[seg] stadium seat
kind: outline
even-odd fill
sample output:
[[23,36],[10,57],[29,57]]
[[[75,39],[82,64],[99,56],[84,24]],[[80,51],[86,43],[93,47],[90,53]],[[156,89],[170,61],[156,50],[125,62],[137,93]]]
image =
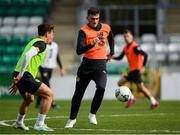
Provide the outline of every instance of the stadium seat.
[[12,47],[12,45],[16,45],[18,47],[19,46],[23,46],[23,42],[21,38],[17,37],[12,37],[9,41],[9,43]]
[[2,6],[6,6],[11,4],[11,0],[0,0],[0,5]]
[[11,46],[7,46],[5,49],[6,53],[9,54],[16,54],[17,52],[18,50],[19,52],[19,47],[13,45]]
[[169,42],[172,43],[180,43],[180,35],[171,35],[169,38]]
[[141,42],[144,43],[153,43],[157,42],[156,36],[154,34],[148,33],[146,33],[142,35],[141,38]]
[[0,57],[2,57],[2,55],[4,52],[4,46],[2,45],[0,45]]
[[0,7],[0,16],[2,17],[6,16],[7,13],[6,8],[2,7]]
[[26,5],[35,5],[33,4],[37,1],[35,0],[26,0]]
[[1,27],[3,23],[3,20],[0,16],[0,27]]
[[166,44],[160,43],[158,43],[155,45],[156,59],[158,62],[164,62],[167,60],[168,46]]
[[26,0],[11,0],[11,5],[14,6],[21,6],[25,4]]
[[23,8],[22,8],[18,14],[18,16],[25,16],[29,17],[33,15],[34,8],[32,7],[27,7],[29,8],[25,7]]
[[5,46],[8,44],[8,39],[4,37],[1,37],[0,35],[0,46],[6,45]]
[[147,43],[143,43],[142,42],[141,47],[145,52],[150,52],[151,53],[153,48],[153,44]]
[[168,61],[171,62],[179,62],[180,58],[180,44],[171,43],[173,44],[169,44],[168,47]]
[[24,46],[33,38],[29,37],[23,37],[25,38],[21,39],[22,46]]
[[17,17],[16,21],[16,25],[19,26],[28,26],[29,24],[29,17],[25,16],[20,16],[18,17]]
[[11,38],[13,31],[13,27],[11,26],[3,26],[5,27],[1,27],[0,30],[0,36],[2,37]]
[[13,31],[13,37],[16,37],[23,38],[27,35],[26,34],[27,27],[23,26],[18,26],[14,28]]
[[[45,17],[46,13],[47,13],[47,9],[43,7],[40,8],[32,9],[31,13],[33,14],[30,16],[40,16]],[[33,11],[33,12],[32,13],[32,11]]]
[[37,26],[29,26],[26,31],[27,32],[26,35],[28,37],[37,37],[38,35],[37,30]]
[[15,17],[19,15],[20,12],[21,14],[21,10],[17,7],[13,7],[15,8],[11,8],[7,10],[5,14],[7,14],[4,16],[11,16]]
[[16,18],[11,16],[12,17],[4,17],[3,21],[3,25],[6,26],[14,26],[16,23]]
[[142,50],[144,50],[148,55],[148,59],[151,59],[153,48],[153,44],[149,43],[142,43],[141,46]]
[[33,26],[34,24],[34,26],[38,26],[39,24],[43,23],[43,18],[40,16],[33,16],[29,18],[29,24]]
[[36,0],[37,4],[41,6],[46,6],[46,8],[49,4],[51,0]]

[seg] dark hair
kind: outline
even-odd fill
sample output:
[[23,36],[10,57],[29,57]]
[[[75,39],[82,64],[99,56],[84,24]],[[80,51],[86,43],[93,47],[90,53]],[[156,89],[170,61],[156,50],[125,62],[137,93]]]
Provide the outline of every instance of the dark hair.
[[88,10],[88,16],[91,15],[93,15],[100,14],[100,10],[99,9],[94,7],[90,7]]
[[123,32],[123,34],[125,34],[129,33],[133,35],[132,31],[128,29],[125,29]]
[[46,32],[51,32],[51,30],[54,30],[54,26],[51,25],[47,23],[42,23],[44,24],[40,24],[38,27],[38,35],[40,36],[44,36]]

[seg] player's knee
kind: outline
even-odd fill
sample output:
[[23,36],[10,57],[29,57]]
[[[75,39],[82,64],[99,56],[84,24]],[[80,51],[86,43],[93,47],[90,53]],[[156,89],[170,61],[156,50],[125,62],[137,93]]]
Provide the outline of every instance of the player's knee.
[[46,95],[45,98],[49,99],[47,100],[52,100],[54,94],[52,90],[49,90]]
[[53,98],[54,94],[55,93],[51,90],[49,93],[49,97],[52,98]]
[[26,104],[29,105],[34,101],[34,97],[32,96],[28,96],[25,101],[26,101]]

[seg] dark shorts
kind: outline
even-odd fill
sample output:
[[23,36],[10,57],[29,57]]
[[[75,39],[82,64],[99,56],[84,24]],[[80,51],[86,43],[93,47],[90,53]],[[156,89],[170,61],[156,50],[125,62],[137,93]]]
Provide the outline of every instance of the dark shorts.
[[[29,72],[25,72],[22,78],[21,79],[17,84],[17,88],[18,88],[20,93],[23,94],[26,92],[33,94],[37,91],[42,83],[42,82],[38,80],[33,78],[33,77]],[[13,72],[13,77],[16,77],[19,73],[17,72]]]
[[131,82],[140,83],[142,82],[141,74],[140,74],[139,70],[132,70],[134,71],[130,71],[127,76],[124,76],[126,79],[127,80]]

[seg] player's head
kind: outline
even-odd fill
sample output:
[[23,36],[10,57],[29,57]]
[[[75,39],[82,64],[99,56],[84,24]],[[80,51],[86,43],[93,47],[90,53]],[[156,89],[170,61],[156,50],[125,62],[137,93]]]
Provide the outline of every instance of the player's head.
[[40,24],[38,27],[38,34],[41,38],[42,36],[44,40],[46,43],[51,43],[53,41],[54,37],[54,26],[51,25],[47,23],[42,23],[44,24]]
[[126,29],[126,31],[125,29],[123,33],[125,41],[127,44],[131,44],[134,40],[134,38],[132,32],[130,30]]
[[98,8],[92,7],[90,9],[89,7],[87,14],[87,18],[88,22],[91,27],[96,27],[98,25],[100,16],[100,10]]

